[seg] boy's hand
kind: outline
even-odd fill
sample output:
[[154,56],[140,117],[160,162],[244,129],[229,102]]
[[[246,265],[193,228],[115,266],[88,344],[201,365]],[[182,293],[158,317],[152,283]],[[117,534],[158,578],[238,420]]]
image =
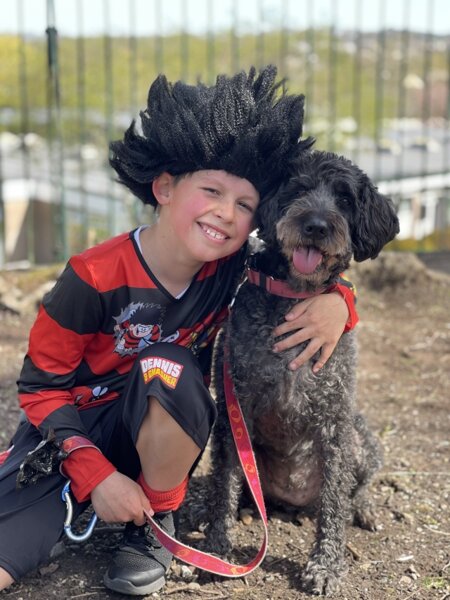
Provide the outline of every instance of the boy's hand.
[[134,521],[137,526],[142,525],[147,521],[143,511],[146,510],[153,516],[153,511],[148,500],[139,484],[126,476],[116,471],[110,475],[94,488],[91,493],[91,499],[93,507],[98,517],[104,521],[109,523],[116,522],[125,522]]
[[275,338],[289,332],[294,332],[282,341],[276,342],[273,349],[278,352],[291,348],[304,341],[310,340],[306,348],[289,365],[290,369],[295,370],[308,361],[314,354],[320,350],[320,357],[313,367],[313,372],[317,373],[325,364],[333,352],[344,330],[349,314],[347,306],[342,296],[337,291],[329,294],[323,294],[300,302],[293,307],[286,316],[286,321],[274,329],[273,333]]

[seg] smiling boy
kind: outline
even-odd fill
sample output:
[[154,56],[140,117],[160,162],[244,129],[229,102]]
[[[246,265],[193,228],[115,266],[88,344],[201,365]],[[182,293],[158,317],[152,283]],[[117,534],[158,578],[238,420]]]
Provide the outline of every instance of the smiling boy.
[[[183,502],[191,473],[206,445],[217,412],[207,385],[213,340],[227,313],[248,252],[247,241],[261,197],[280,186],[288,162],[309,146],[310,140],[300,141],[304,99],[280,90],[274,67],[265,67],[257,77],[255,71],[219,78],[214,86],[170,84],[160,75],[150,87],[147,109],[141,113],[142,134],[132,124],[121,141],[111,144],[111,162],[123,184],[145,203],[153,205],[158,212],[155,223],[118,236],[71,258],[53,290],[45,297],[30,335],[29,347],[18,382],[20,402],[27,418],[19,427],[8,450],[0,456],[0,590],[45,561],[63,532],[64,510],[60,491],[69,477],[77,516],[91,503],[99,517],[107,522],[126,522],[123,544],[112,559],[104,580],[109,589],[126,594],[147,595],[163,587],[172,556],[157,543],[143,516],[148,509],[169,533],[174,533],[173,513]],[[282,350],[309,338],[308,348],[290,366],[295,368],[321,349],[317,368],[327,360],[344,329],[355,322],[352,299],[346,292],[348,306],[339,293],[322,296],[300,303],[274,331],[274,337],[290,333],[275,349]],[[56,454],[61,466],[42,478],[36,470],[32,485],[25,485],[24,465],[33,472],[37,445],[41,453]]]
[[153,192],[159,204],[159,217],[156,225],[143,231],[141,237],[144,250],[144,257],[151,266],[152,271],[160,283],[164,285],[175,297],[188,287],[194,276],[205,263],[214,261],[236,253],[245,243],[252,228],[254,215],[259,202],[259,193],[249,181],[223,171],[215,170],[201,170],[176,179],[168,173],[163,173],[153,183]]

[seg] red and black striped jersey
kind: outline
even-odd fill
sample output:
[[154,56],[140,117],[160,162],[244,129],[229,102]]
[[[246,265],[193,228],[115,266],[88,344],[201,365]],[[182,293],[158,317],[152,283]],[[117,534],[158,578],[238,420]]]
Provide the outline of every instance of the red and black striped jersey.
[[110,401],[120,395],[131,367],[140,350],[155,342],[164,341],[189,347],[197,356],[206,375],[209,369],[211,343],[224,319],[245,260],[245,248],[233,255],[204,265],[180,299],[175,298],[159,284],[144,260],[132,232],[120,235],[71,258],[53,289],[44,299],[30,333],[29,346],[18,382],[20,402],[31,423],[38,427],[45,438],[51,428],[59,440],[75,435],[86,435],[76,410]]

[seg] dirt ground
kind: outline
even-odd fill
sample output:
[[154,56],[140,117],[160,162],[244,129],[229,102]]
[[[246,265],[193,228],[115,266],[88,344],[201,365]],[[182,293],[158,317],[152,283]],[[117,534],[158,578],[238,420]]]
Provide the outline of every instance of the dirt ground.
[[[371,487],[378,511],[379,529],[374,534],[349,526],[347,555],[349,568],[340,593],[334,596],[337,600],[434,599],[445,600],[450,595],[450,276],[425,268],[414,255],[386,254],[373,263],[352,268],[349,275],[359,286],[359,403],[384,446],[385,464]],[[309,597],[300,590],[300,575],[313,541],[314,521],[300,514],[290,514],[269,508],[269,552],[261,567],[245,579],[225,580],[174,564],[165,590],[148,597],[175,600],[197,599],[206,600],[234,599],[239,600],[305,600]],[[50,598],[99,600],[127,597],[107,591],[102,584],[102,575],[121,536],[100,525],[89,541],[83,544],[65,543],[63,552],[19,583],[0,594],[6,600],[46,600]],[[15,383],[26,346],[27,331],[32,321],[32,314],[18,316],[2,310],[0,314],[0,447],[6,446],[19,418],[15,389]],[[261,523],[255,515],[249,524],[237,522],[237,544],[234,559],[243,564],[256,554],[262,537]],[[193,478],[186,505],[199,503],[207,479],[207,457]],[[181,516],[180,539],[193,544],[202,535],[192,531],[184,511]]]

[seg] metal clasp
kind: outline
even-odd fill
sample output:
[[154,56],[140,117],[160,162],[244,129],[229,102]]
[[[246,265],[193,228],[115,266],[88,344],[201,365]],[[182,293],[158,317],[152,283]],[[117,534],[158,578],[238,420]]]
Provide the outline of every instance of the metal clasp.
[[67,537],[73,541],[78,542],[86,541],[91,535],[97,522],[98,518],[95,512],[92,516],[87,527],[83,533],[76,534],[72,531],[71,526],[73,515],[73,506],[70,494],[70,480],[68,480],[64,486],[61,493],[61,499],[66,505],[66,517],[64,523],[64,531]]

